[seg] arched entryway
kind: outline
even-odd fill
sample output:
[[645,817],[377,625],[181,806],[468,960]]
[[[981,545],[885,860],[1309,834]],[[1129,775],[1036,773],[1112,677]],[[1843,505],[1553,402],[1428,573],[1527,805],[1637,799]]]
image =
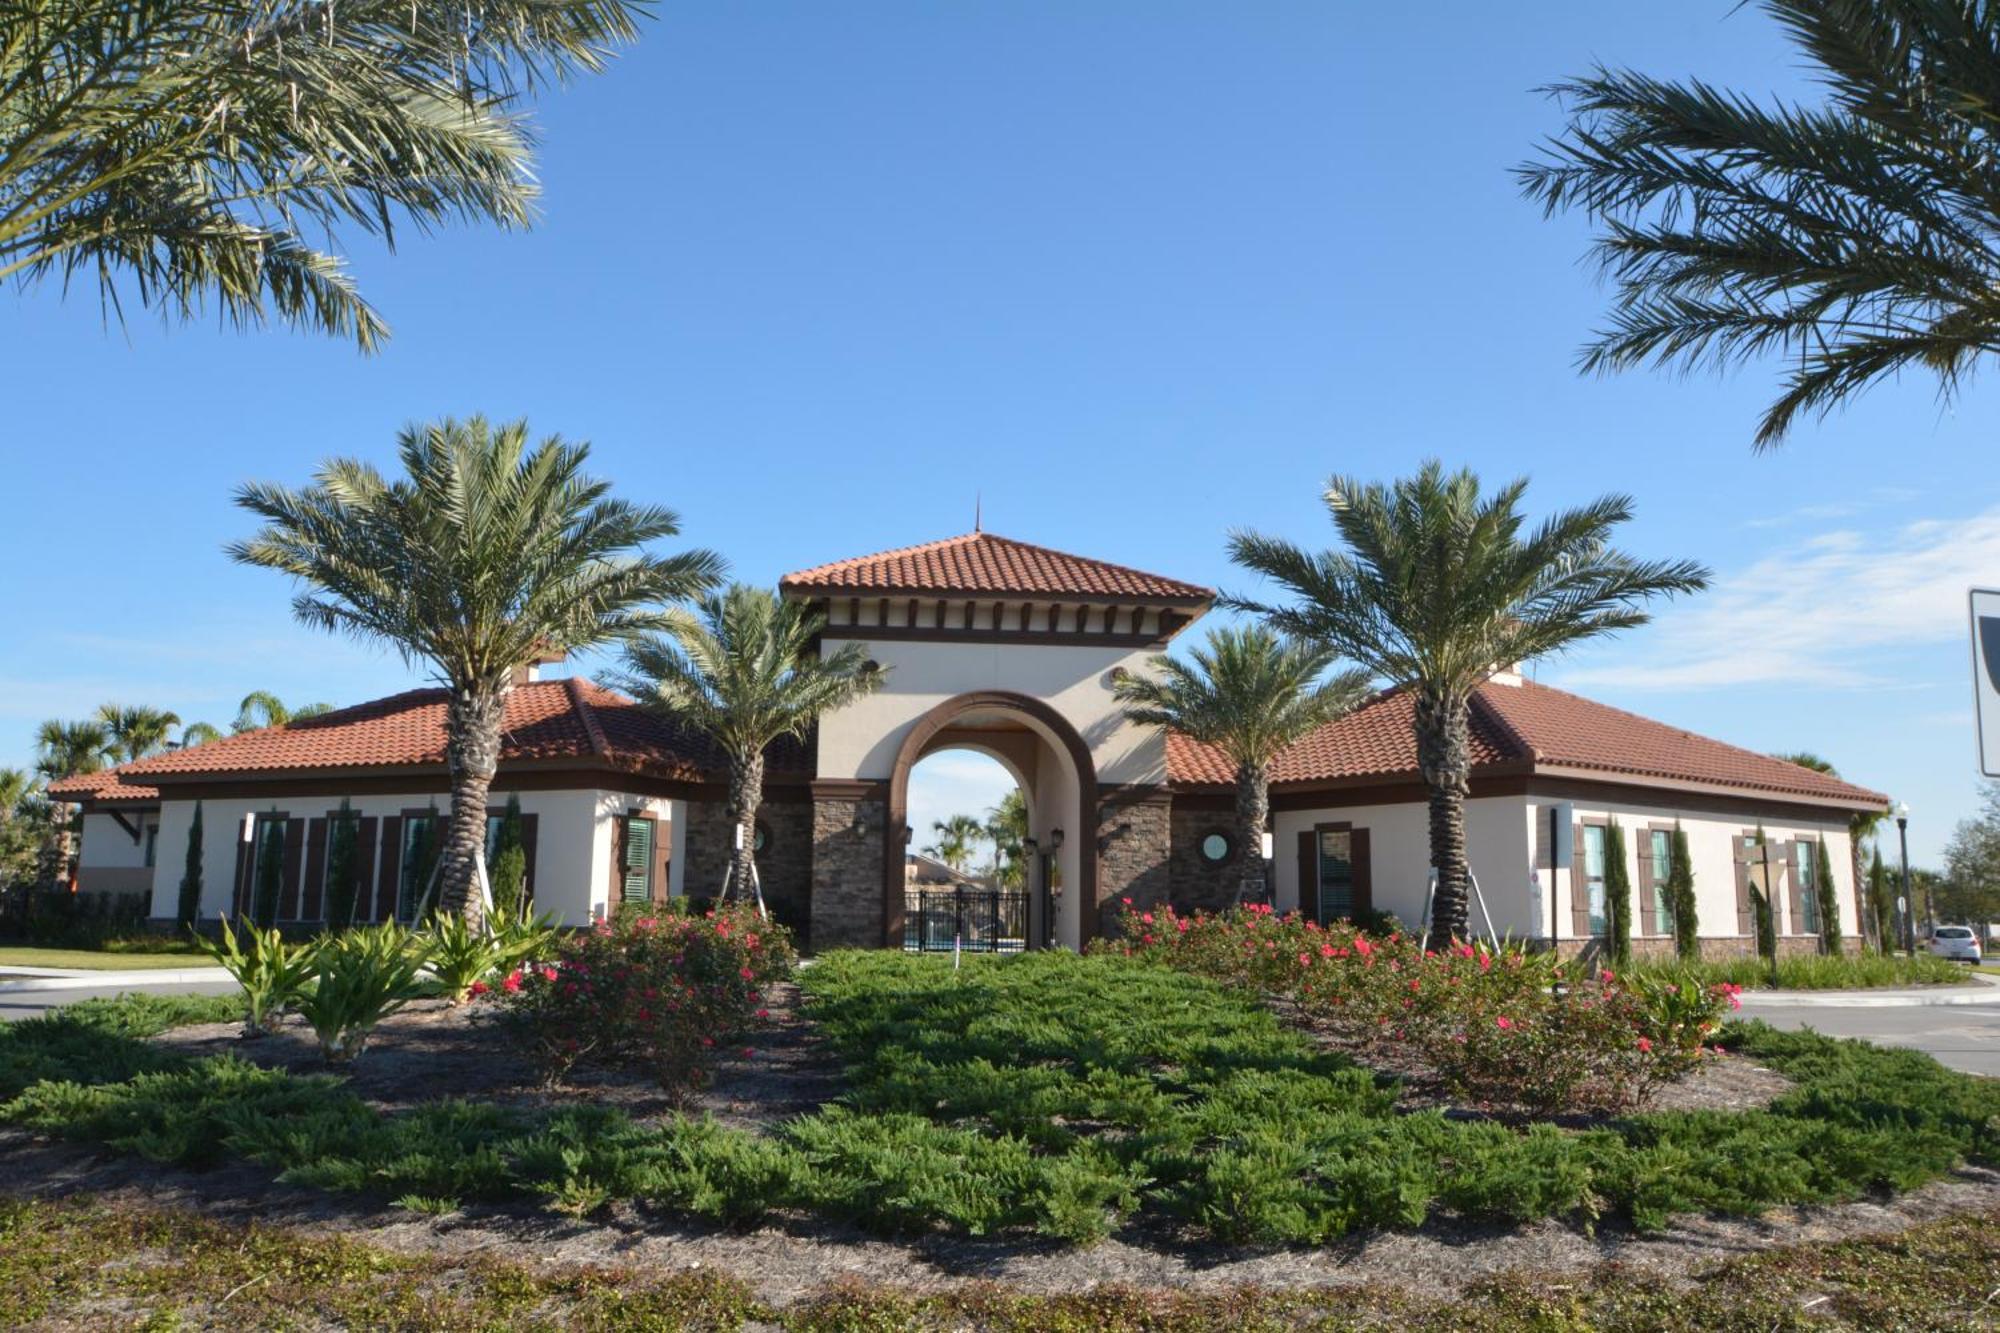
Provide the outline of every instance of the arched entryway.
[[1096,902],[1096,774],[1087,743],[1061,715],[1040,700],[1003,690],[960,694],[933,707],[912,724],[899,744],[890,778],[884,831],[883,896],[886,945],[899,948],[905,937],[905,853],[912,834],[908,820],[910,774],[927,755],[951,749],[970,749],[997,758],[1013,772],[1028,797],[1031,835],[1045,854],[1031,858],[1028,888],[1031,906],[1028,937],[1036,945],[1047,939],[1064,947],[1079,948],[1098,933]]

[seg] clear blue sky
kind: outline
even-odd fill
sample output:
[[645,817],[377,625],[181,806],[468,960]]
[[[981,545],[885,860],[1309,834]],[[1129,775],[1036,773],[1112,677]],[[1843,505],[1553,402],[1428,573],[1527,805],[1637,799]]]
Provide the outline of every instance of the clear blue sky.
[[1578,378],[1573,353],[1602,310],[1577,220],[1543,221],[1507,173],[1560,119],[1536,87],[1601,60],[1752,89],[1809,94],[1774,27],[1733,0],[1396,7],[1162,2],[771,3],[668,3],[609,74],[543,100],[545,222],[526,234],[465,229],[352,252],[356,274],[396,331],[380,357],[300,333],[105,325],[93,292],[0,296],[7,485],[0,497],[7,633],[0,647],[0,763],[27,761],[34,722],[119,698],[225,724],[244,691],[268,687],[290,700],[363,700],[413,679],[398,660],[291,626],[281,579],[227,564],[220,546],[249,527],[228,496],[246,477],[301,482],[330,453],[387,459],[395,428],[413,419],[480,410],[593,441],[596,466],[626,494],[680,509],[688,541],[719,547],[745,579],[966,530],[980,492],[989,529],[1237,589],[1222,538],[1236,524],[1322,541],[1321,482],[1334,471],[1388,479],[1432,453],[1497,479],[1525,471],[1538,508],[1623,489],[1639,497],[1631,548],[1711,563],[1718,589],[1667,611],[1657,628],[1540,668],[1542,679],[1758,749],[1811,748],[1914,805],[1913,846],[1927,860],[1976,799],[1962,590],[2000,578],[2000,499],[1989,473],[2000,391],[1981,382],[1948,411],[1925,381],[1888,386],[1767,457],[1748,446],[1772,376]]

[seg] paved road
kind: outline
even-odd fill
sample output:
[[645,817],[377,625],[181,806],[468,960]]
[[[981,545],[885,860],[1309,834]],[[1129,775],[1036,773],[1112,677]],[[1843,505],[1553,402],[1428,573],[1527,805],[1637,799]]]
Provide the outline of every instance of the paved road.
[[1947,1066],[1965,1072],[2000,1077],[2000,1005],[1925,1006],[1866,1008],[1789,1006],[1761,1003],[1745,1006],[1742,1016],[1759,1018],[1779,1028],[1794,1030],[1808,1027],[1825,1035],[1861,1038],[1884,1045],[1905,1046],[1923,1050]]
[[127,984],[103,987],[56,989],[0,988],[0,1021],[15,1021],[37,1017],[55,1008],[89,998],[108,997],[139,990],[162,995],[221,995],[234,993],[238,988],[232,981],[215,982]]

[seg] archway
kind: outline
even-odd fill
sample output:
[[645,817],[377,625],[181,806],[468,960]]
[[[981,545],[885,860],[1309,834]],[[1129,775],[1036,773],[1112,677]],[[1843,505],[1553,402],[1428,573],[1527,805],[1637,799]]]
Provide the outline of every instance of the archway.
[[1097,933],[1096,888],[1096,773],[1087,744],[1062,716],[1042,701],[1002,690],[962,694],[934,706],[911,726],[898,747],[889,785],[883,862],[885,943],[900,948],[906,929],[904,858],[912,833],[908,821],[910,776],[917,763],[931,754],[951,749],[969,749],[992,755],[1013,771],[1029,798],[1030,834],[1049,854],[1030,870],[1030,939],[1079,948]]

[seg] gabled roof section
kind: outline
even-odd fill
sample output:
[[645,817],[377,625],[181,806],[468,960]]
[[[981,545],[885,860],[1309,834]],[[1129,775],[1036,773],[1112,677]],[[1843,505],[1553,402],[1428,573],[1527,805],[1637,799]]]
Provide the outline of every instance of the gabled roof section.
[[853,558],[788,574],[780,582],[781,591],[800,594],[923,595],[1081,598],[1140,601],[1188,606],[1205,605],[1215,597],[1212,589],[1123,566],[977,531],[945,540]]
[[[1607,780],[1641,780],[1760,793],[1857,808],[1882,808],[1888,799],[1882,794],[1788,762],[1702,736],[1546,686],[1524,681],[1517,685],[1488,683],[1475,694],[1469,722],[1472,772],[1600,774]],[[1282,753],[1272,766],[1273,785],[1418,781],[1413,699],[1394,689],[1379,694],[1347,716],[1318,728]],[[1220,750],[1178,734],[1168,735],[1167,746],[1169,781],[1193,786],[1234,782],[1234,768]]]
[[106,769],[95,773],[79,775],[49,783],[46,789],[50,796],[69,802],[119,805],[123,806],[153,804],[159,801],[160,793],[157,787],[125,782],[117,769]]
[[[278,726],[238,734],[180,750],[160,753],[93,776],[50,788],[71,800],[122,799],[128,790],[146,790],[157,800],[159,786],[207,779],[294,776],[389,769],[442,770],[445,765],[445,689],[415,690]],[[652,714],[628,697],[577,677],[518,685],[508,696],[500,757],[502,772],[510,765],[604,770],[683,780],[700,780],[717,775],[724,767],[721,757],[707,741]],[[774,746],[766,762],[774,773],[811,773],[811,757],[806,746],[787,741]]]

